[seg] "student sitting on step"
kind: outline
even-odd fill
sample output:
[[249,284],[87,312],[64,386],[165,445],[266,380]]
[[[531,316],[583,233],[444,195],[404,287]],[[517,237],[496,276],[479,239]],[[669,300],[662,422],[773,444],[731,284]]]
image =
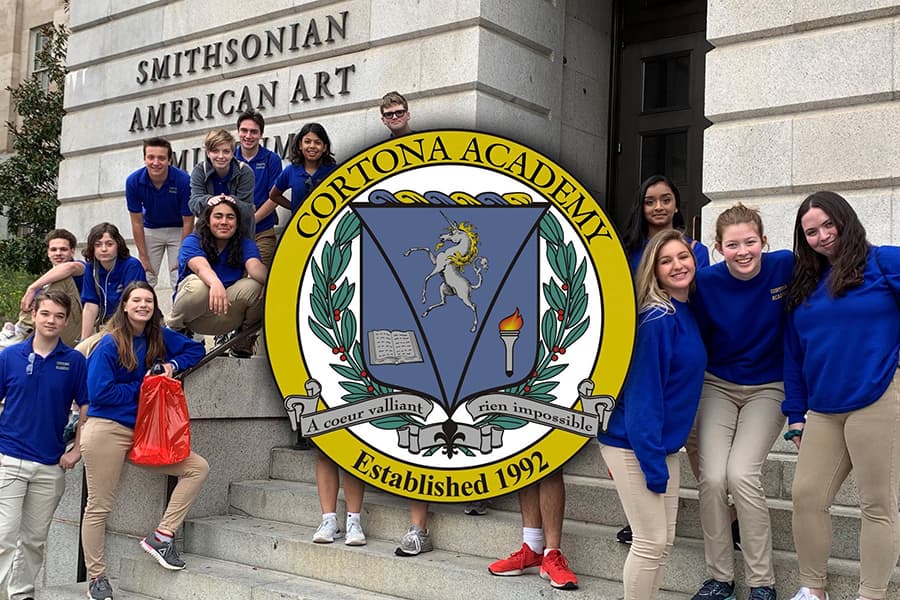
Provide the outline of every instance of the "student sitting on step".
[[[125,461],[133,443],[140,389],[144,378],[154,364],[163,363],[165,375],[171,377],[176,371],[190,368],[204,356],[203,346],[176,332],[162,326],[162,317],[153,288],[143,280],[128,285],[122,293],[122,299],[88,361],[87,378],[89,406],[81,437],[81,452],[84,460],[88,494],[82,527],[82,543],[89,579],[88,597],[92,600],[112,600],[112,590],[107,577],[104,549],[107,517],[112,510],[118,483]],[[168,570],[182,570],[186,564],[178,556],[173,537],[198,495],[207,476],[209,467],[205,459],[193,452],[184,460],[172,465],[145,467],[155,473],[176,476],[178,481],[158,528],[140,542],[140,546]]]
[[884,600],[900,551],[900,516],[898,512],[898,474],[900,470],[900,374],[897,369],[900,339],[900,248],[891,246],[872,247],[855,211],[841,195],[823,190],[807,197],[799,206],[794,229],[794,252],[796,263],[787,294],[788,314],[785,331],[785,399],[781,407],[789,422],[788,436],[800,447],[793,484],[793,534],[798,557],[801,588],[792,600],[829,600],[826,592],[828,560],[832,543],[830,507],[837,492],[852,469],[862,504],[859,544],[860,568],[859,600]]
[[[268,271],[261,261],[259,252],[253,239],[241,236],[243,214],[229,197],[215,197],[201,214],[194,231],[184,240],[179,255],[179,280],[168,325],[175,330],[189,329],[193,332],[208,335],[224,335],[236,329],[251,329],[260,323],[262,316],[262,294]],[[251,336],[232,347],[232,357],[247,358],[252,356],[255,337]]]
[[658,233],[651,238],[638,266],[636,291],[639,309],[639,322],[633,360],[624,388],[610,419],[607,431],[599,436],[602,457],[612,473],[618,494],[633,532],[633,542],[623,569],[625,600],[644,600],[655,597],[674,542],[680,479],[679,454],[693,423],[702,386],[706,355],[699,329],[688,301],[696,270],[696,263],[689,243],[678,230],[668,229]]

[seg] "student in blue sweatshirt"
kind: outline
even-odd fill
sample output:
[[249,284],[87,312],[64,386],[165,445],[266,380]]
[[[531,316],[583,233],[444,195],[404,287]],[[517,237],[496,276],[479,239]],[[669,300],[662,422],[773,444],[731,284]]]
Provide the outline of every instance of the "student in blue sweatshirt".
[[891,246],[873,247],[868,243],[865,230],[851,206],[837,193],[822,191],[808,196],[799,207],[794,230],[795,269],[787,294],[788,315],[785,344],[785,398],[782,408],[790,426],[787,435],[800,448],[793,486],[793,533],[799,561],[800,589],[792,600],[827,600],[827,562],[832,544],[829,508],[838,489],[852,469],[863,507],[861,515],[859,600],[880,600],[886,598],[887,588],[900,553],[900,515],[898,511],[898,478],[900,474],[900,386],[897,375],[900,328],[900,248]]
[[770,515],[761,481],[761,468],[785,421],[780,409],[783,398],[784,295],[792,274],[793,258],[791,251],[762,252],[767,243],[759,211],[738,204],[721,213],[716,222],[715,248],[725,260],[697,274],[697,289],[691,300],[709,356],[695,427],[698,436],[700,517],[704,538],[708,576],[693,600],[730,600],[734,598],[734,562],[731,509],[728,504],[728,493],[732,495],[738,518],[745,569],[745,579],[750,589],[749,600],[776,600]]
[[627,379],[606,431],[599,436],[602,456],[613,476],[618,494],[633,532],[633,542],[623,569],[625,600],[645,600],[656,595],[674,540],[680,478],[678,452],[685,442],[694,420],[703,380],[706,353],[697,323],[687,302],[696,271],[695,260],[689,244],[678,230],[669,229],[656,234],[650,241],[638,267],[636,288],[639,311],[639,323],[634,355]]
[[107,222],[93,226],[89,233],[83,255],[86,260],[81,290],[82,318],[81,340],[85,340],[93,334],[97,327],[107,322],[115,312],[123,291],[128,284],[134,281],[146,281],[146,273],[140,261],[131,255],[126,243],[116,226]]
[[[322,125],[313,122],[305,124],[296,135],[291,143],[290,164],[281,172],[270,191],[269,199],[280,206],[290,209],[292,214],[296,213],[311,191],[336,169],[336,162],[328,134]],[[286,190],[291,190],[290,201],[283,195]]]
[[[84,459],[88,493],[82,528],[82,543],[88,574],[90,578],[88,597],[94,600],[112,599],[112,592],[106,573],[104,550],[106,521],[112,509],[122,468],[133,443],[140,390],[144,377],[155,363],[162,363],[166,377],[195,365],[204,355],[203,345],[162,326],[162,317],[153,288],[143,280],[127,286],[116,311],[88,361],[87,380],[89,406],[81,437],[81,452]],[[178,481],[158,528],[139,543],[165,569],[181,570],[185,564],[179,557],[172,538],[196,499],[208,473],[208,463],[200,456],[192,451],[188,458],[178,463],[164,466],[144,467],[161,474],[176,476]]]
[[[653,175],[646,179],[640,186],[622,238],[632,273],[636,272],[640,260],[649,239],[660,231],[673,228],[685,232],[685,222],[680,210],[680,193],[674,182],[664,175]],[[706,246],[698,241],[687,238],[695,256],[698,270],[710,265],[709,252]]]

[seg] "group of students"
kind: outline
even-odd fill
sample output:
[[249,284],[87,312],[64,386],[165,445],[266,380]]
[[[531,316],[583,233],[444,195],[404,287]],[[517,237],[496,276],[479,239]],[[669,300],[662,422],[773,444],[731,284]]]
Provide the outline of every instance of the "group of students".
[[900,331],[900,247],[872,247],[854,210],[841,195],[825,191],[812,194],[799,205],[794,228],[793,251],[765,252],[767,241],[759,212],[738,204],[722,212],[716,221],[715,249],[725,260],[709,268],[707,249],[677,229],[678,188],[664,176],[654,176],[642,185],[634,217],[624,239],[634,269],[639,321],[632,365],[606,432],[600,435],[601,454],[610,471],[632,532],[632,543],[623,571],[626,600],[646,600],[656,596],[674,541],[678,501],[680,448],[685,447],[699,484],[700,513],[708,575],[693,600],[730,600],[735,599],[732,512],[727,499],[733,498],[750,600],[776,600],[770,516],[761,482],[761,469],[787,418],[788,431],[783,435],[800,449],[793,484],[793,533],[800,569],[799,589],[791,600],[827,600],[827,563],[832,544],[829,505],[852,469],[859,490],[861,511],[859,600],[883,600],[900,553],[900,515],[898,511],[898,469],[900,465],[900,387],[897,382]]

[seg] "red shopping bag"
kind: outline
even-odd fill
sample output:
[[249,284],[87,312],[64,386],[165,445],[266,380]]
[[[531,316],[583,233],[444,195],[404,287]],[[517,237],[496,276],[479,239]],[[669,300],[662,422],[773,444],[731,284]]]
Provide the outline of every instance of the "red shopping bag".
[[145,378],[141,386],[133,446],[129,454],[129,460],[136,464],[147,465],[165,465],[177,463],[187,458],[190,453],[190,420],[185,396],[180,381],[161,375],[150,375]]

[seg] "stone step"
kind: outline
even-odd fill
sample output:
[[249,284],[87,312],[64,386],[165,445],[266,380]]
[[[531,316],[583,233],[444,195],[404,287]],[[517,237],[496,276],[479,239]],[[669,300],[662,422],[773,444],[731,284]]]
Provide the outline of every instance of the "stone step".
[[[301,451],[290,448],[274,448],[271,455],[270,478],[284,480],[314,482],[315,466],[317,450]],[[796,453],[772,451],[762,469],[762,484],[768,498],[790,500],[792,483],[796,465]],[[592,442],[566,464],[565,470],[567,474],[604,479],[609,479],[605,464],[601,458],[598,445]],[[851,473],[836,495],[834,505],[859,507],[858,491]],[[686,489],[697,489],[697,483],[690,469],[686,453],[681,451],[681,488]]]
[[[36,592],[35,600],[85,600],[87,588],[87,583],[82,582],[48,587],[40,589]],[[110,582],[114,592],[115,600],[166,600],[159,596],[151,596],[128,591],[122,588],[118,580],[112,579]]]
[[[188,549],[191,553],[340,584],[368,591],[363,597],[369,597],[368,592],[392,595],[413,600],[493,600],[497,598],[529,600],[553,593],[549,583],[534,575],[519,577],[494,577],[487,571],[488,559],[469,554],[438,549],[420,556],[403,558],[394,556],[395,542],[370,537],[367,546],[350,548],[339,542],[332,544],[315,544],[310,540],[315,528],[244,517],[209,517],[188,521],[185,533]],[[594,576],[579,576],[580,589],[565,593],[567,599],[618,600],[623,594],[621,582]],[[659,595],[660,600],[687,600],[688,594],[668,591]],[[473,547],[480,547],[476,540]]]
[[193,600],[200,599],[233,600],[357,600],[362,597],[372,600],[399,600],[402,596],[380,594],[337,584],[280,572],[185,553],[182,557],[188,565],[183,571],[172,572],[162,569],[153,560],[140,558],[123,559],[120,578],[122,589],[131,589],[156,594],[163,600]]
[[[619,578],[627,547],[614,542],[614,534],[625,521],[612,481],[573,476],[567,476],[567,490],[577,489],[587,508],[592,498],[599,521],[589,522],[568,518],[564,525],[563,548],[575,573],[614,579]],[[465,516],[458,505],[431,505],[429,523],[435,546],[447,551],[484,556],[486,564],[498,557],[504,556],[521,545],[521,523],[515,500],[505,506],[506,499],[499,499],[484,517]],[[312,533],[320,518],[315,485],[307,483],[270,480],[232,484],[231,504],[235,512],[261,519],[279,521],[306,528]],[[674,590],[687,593],[704,578],[705,567],[696,490],[681,490],[676,550],[665,582]],[[362,517],[367,534],[374,538],[398,539],[408,524],[408,504],[405,500],[375,491],[367,494]],[[833,559],[844,573],[843,584],[851,586],[859,565],[852,557],[858,554],[859,509],[835,507],[832,511],[835,525]],[[791,509],[789,502],[770,500],[773,522],[773,540],[776,545],[777,577],[787,585],[796,581],[796,556],[793,552],[790,517]],[[742,571],[741,554],[735,553],[737,574]],[[345,512],[344,504],[339,501],[338,514]],[[567,502],[567,507],[577,506],[581,502]],[[900,569],[894,578],[900,580]],[[784,573],[795,573],[791,579]]]

